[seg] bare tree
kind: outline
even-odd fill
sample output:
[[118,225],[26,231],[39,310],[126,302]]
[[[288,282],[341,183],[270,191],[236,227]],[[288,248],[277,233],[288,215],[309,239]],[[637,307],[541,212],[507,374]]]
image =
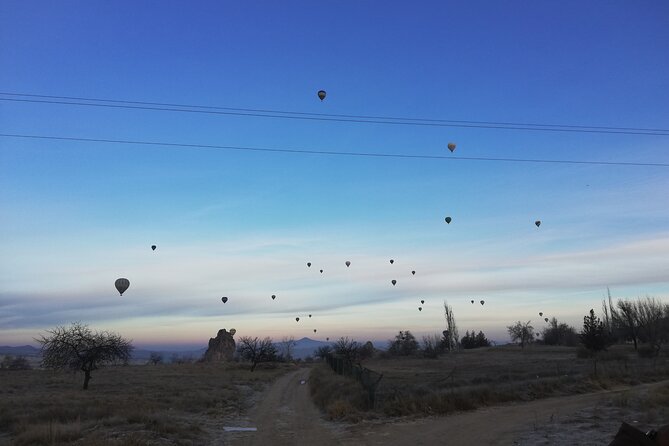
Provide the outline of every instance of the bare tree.
[[242,359],[252,362],[251,371],[253,371],[258,363],[274,361],[276,358],[276,348],[273,343],[271,338],[267,337],[261,340],[258,337],[252,338],[248,336],[244,336],[240,340],[238,351]]
[[284,336],[278,346],[279,348],[279,354],[282,359],[283,360],[288,362],[292,360],[292,353],[295,346],[296,342],[293,336],[287,337],[289,336]]
[[456,350],[458,346],[459,335],[452,307],[448,305],[446,300],[444,300],[444,313],[446,321],[447,329],[443,331],[444,339],[444,343],[447,350],[452,351]]
[[422,351],[424,356],[428,358],[437,358],[442,351],[442,347],[441,338],[438,334],[433,334],[431,335],[424,335],[422,338]]
[[645,299],[638,299],[636,306],[637,314],[639,325],[639,339],[643,342],[647,343],[653,352],[653,356],[657,356],[661,349],[662,343],[669,341],[669,333],[667,329],[667,318],[669,315],[669,305],[663,304],[658,300],[647,296]]
[[527,344],[534,340],[534,328],[530,325],[530,321],[523,323],[521,321],[517,321],[516,324],[507,327],[508,332],[513,342],[519,341],[522,349]]
[[88,389],[88,385],[91,378],[91,372],[97,369],[100,365],[119,362],[127,363],[133,349],[131,342],[123,338],[118,334],[106,331],[94,332],[86,325],[76,322],[69,327],[59,326],[36,339],[41,344],[42,366],[46,368],[80,370],[84,372],[84,379],[83,390]]
[[356,360],[360,346],[356,341],[351,340],[347,337],[340,337],[340,339],[334,343],[333,347],[334,353],[343,357],[347,360],[352,362]]
[[617,303],[617,310],[615,316],[616,324],[620,329],[625,339],[633,341],[635,350],[638,350],[638,345],[640,326],[638,310],[638,306],[634,302],[626,300],[619,299]]
[[149,363],[156,365],[163,362],[163,355],[157,352],[152,352],[150,355],[149,359]]

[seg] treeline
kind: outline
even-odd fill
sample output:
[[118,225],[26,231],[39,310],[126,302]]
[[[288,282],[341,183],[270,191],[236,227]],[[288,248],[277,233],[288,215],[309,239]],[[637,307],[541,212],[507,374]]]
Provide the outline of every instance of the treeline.
[[651,297],[639,298],[635,300],[620,299],[614,304],[610,294],[607,300],[602,301],[602,318],[598,317],[592,308],[584,318],[583,328],[579,332],[573,327],[552,318],[549,322],[549,326],[540,333],[535,333],[530,321],[524,322],[518,321],[513,325],[506,327],[513,342],[517,342],[521,347],[537,341],[547,345],[580,346],[592,352],[604,350],[609,346],[616,344],[631,343],[640,356],[655,357],[669,340],[669,305]]

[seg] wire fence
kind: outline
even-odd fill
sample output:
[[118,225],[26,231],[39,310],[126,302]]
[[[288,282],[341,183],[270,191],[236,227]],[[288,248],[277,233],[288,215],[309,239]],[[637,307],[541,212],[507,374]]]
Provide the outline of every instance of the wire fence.
[[327,363],[337,374],[349,377],[359,382],[367,394],[368,401],[370,408],[374,408],[376,392],[378,386],[383,376],[384,375],[362,366],[360,363],[355,364],[349,359],[343,356],[330,354],[325,357]]

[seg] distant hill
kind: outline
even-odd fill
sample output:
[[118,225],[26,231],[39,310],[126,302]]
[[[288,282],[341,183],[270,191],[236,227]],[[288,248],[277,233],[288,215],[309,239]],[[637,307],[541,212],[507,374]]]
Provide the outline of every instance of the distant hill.
[[23,346],[12,347],[10,346],[0,346],[0,355],[24,356],[31,357],[35,357],[40,356],[40,349],[29,345],[25,345]]
[[[313,340],[307,337],[304,337],[300,339],[295,341],[295,345],[293,348],[292,355],[294,359],[303,359],[309,356],[313,357],[315,352],[318,348],[323,346],[332,345],[332,342],[328,342]],[[281,343],[276,343],[278,348]]]

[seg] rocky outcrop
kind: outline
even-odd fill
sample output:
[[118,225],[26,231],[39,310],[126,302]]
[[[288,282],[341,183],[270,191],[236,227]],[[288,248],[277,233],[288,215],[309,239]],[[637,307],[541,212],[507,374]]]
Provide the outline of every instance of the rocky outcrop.
[[204,360],[207,362],[232,361],[236,349],[236,345],[233,337],[234,331],[229,332],[225,329],[221,329],[215,338],[210,338],[207,349],[204,355]]

